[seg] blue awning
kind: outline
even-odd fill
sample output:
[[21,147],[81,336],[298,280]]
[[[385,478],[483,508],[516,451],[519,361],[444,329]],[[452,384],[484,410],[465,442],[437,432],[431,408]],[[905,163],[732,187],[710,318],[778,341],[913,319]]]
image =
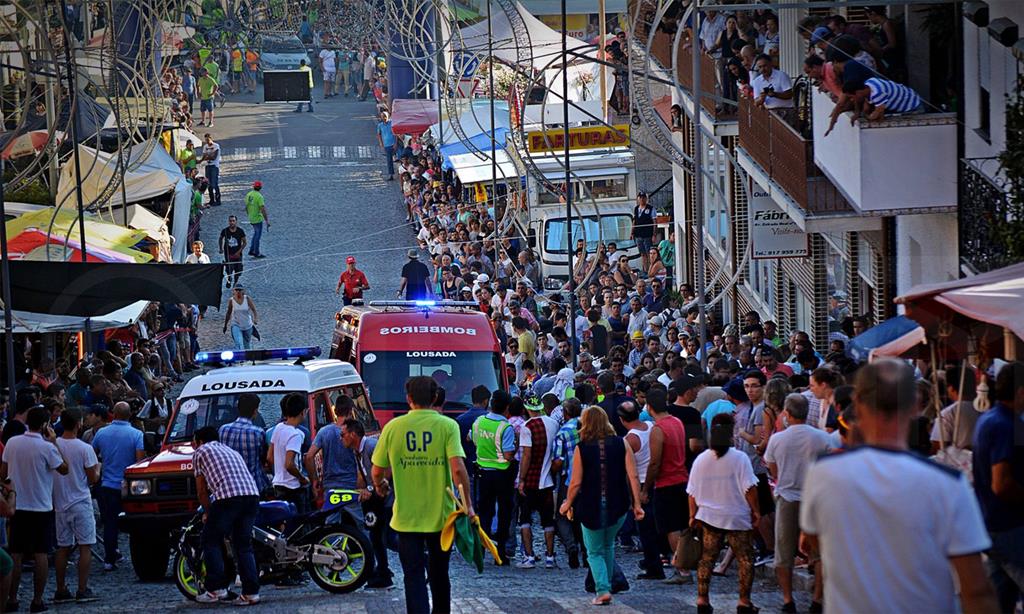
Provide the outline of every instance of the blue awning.
[[898,316],[887,320],[871,328],[852,339],[847,349],[848,355],[857,362],[869,361],[872,357],[887,356],[900,356],[910,349],[919,344],[925,342],[925,331],[917,322],[905,316]]
[[[450,161],[450,156],[468,153],[478,150],[489,154],[491,147],[491,139],[490,130],[471,136],[468,140],[477,150],[471,149],[464,140],[445,145],[439,149],[443,159],[442,169],[449,170],[452,168]],[[497,142],[497,151],[504,151],[508,129],[499,126],[495,131],[495,139]]]

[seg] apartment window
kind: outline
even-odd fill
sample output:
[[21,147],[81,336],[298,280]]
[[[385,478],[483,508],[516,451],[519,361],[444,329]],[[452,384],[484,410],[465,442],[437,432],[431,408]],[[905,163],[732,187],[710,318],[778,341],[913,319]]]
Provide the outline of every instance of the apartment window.
[[767,307],[769,311],[774,310],[774,292],[773,269],[773,261],[769,259],[751,259],[749,273],[749,284],[752,290]]
[[823,233],[822,235],[825,241],[827,288],[829,299],[829,332],[835,332],[840,330],[840,326],[845,318],[852,316],[849,298],[847,292],[847,282],[850,266],[849,260],[846,255],[846,244],[845,235],[840,233]]
[[991,68],[990,38],[983,30],[978,37],[978,99],[979,109],[977,133],[990,143],[991,113],[991,86],[990,82]]
[[706,173],[702,175],[703,195],[704,225],[705,232],[723,258],[728,251],[730,227],[728,216],[726,184],[727,174],[726,155],[722,148],[710,143],[705,157]]
[[799,286],[794,286],[795,310],[795,319],[796,329],[809,332],[813,331],[814,321],[814,310],[812,302],[805,294]]
[[871,315],[874,311],[876,300],[876,284],[872,272],[872,265],[875,251],[867,241],[862,238],[858,242],[857,248],[858,252],[858,263],[857,272],[860,291],[858,305],[860,310],[858,315]]

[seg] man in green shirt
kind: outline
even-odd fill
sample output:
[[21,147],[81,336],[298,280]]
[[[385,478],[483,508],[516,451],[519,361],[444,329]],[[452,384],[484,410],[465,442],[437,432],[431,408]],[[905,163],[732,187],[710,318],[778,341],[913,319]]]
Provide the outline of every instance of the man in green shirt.
[[410,377],[405,386],[410,412],[386,423],[372,457],[372,479],[377,492],[387,494],[389,473],[394,486],[395,498],[391,527],[398,534],[400,559],[404,574],[404,584],[407,613],[427,614],[431,611],[427,588],[428,575],[434,612],[450,612],[451,590],[448,568],[450,553],[441,550],[440,534],[448,515],[455,509],[454,502],[445,490],[453,485],[463,494],[471,518],[475,516],[458,423],[442,415],[432,408],[438,393],[438,385],[433,378],[426,376]]
[[265,199],[261,193],[262,185],[262,181],[254,181],[252,188],[247,194],[245,198],[246,209],[249,221],[253,228],[253,236],[248,254],[255,258],[265,258],[260,249],[260,240],[262,235],[264,221],[269,231],[270,224],[265,205]]
[[188,140],[185,145],[185,149],[180,152],[178,158],[179,163],[185,176],[190,179],[194,176],[197,165],[197,161],[193,144],[191,140]]
[[216,79],[212,77],[207,69],[204,68],[200,70],[200,77],[197,83],[197,87],[199,92],[201,116],[200,122],[196,125],[201,126],[207,125],[212,127],[214,119],[214,97],[218,88],[218,83]]

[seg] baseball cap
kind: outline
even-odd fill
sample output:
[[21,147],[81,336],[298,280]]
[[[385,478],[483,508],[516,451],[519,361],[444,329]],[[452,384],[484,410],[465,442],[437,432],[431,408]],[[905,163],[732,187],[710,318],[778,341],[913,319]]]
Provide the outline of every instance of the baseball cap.
[[471,288],[470,288],[467,286],[463,286],[460,291],[461,292],[472,292]]
[[262,182],[258,180],[256,181],[254,181],[252,185],[254,189],[255,188],[261,188],[262,186]]
[[663,326],[664,322],[663,318],[657,315],[650,318],[648,322],[652,325],[659,326]]
[[354,264],[356,261],[355,257],[351,256],[348,256],[346,259],[346,263],[349,264]]
[[490,279],[488,275],[484,273],[478,276],[476,281],[480,284],[484,284],[489,283]]
[[728,396],[743,402],[747,402],[748,398],[745,391],[742,378],[737,377],[730,380],[722,389]]
[[833,37],[833,32],[826,26],[817,26],[812,33],[810,39],[810,44],[815,45],[823,41],[826,41]]
[[408,258],[413,259],[419,259],[419,251],[415,249],[411,249],[409,250],[408,251]]

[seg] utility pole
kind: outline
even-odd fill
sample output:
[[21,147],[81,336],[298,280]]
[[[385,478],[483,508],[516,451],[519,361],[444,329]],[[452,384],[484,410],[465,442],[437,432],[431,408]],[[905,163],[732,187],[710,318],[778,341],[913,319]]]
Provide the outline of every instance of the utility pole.
[[573,194],[571,181],[568,74],[567,29],[566,0],[561,0],[562,56],[562,76],[563,94],[562,99],[563,121],[563,147],[565,174],[566,224],[566,244],[568,271],[568,284],[569,292],[567,316],[571,334],[570,347],[573,371],[577,368],[576,335],[576,315],[575,311],[576,289],[573,267],[574,248],[572,238],[572,204]]
[[[602,121],[608,122],[608,99],[606,75],[607,64],[598,64],[600,79],[600,88],[602,117]],[[608,60],[604,53],[604,49],[606,33],[605,0],[598,0],[599,22],[599,30],[598,55],[607,62]]]
[[499,208],[496,177],[497,171],[496,157],[495,112],[494,63],[491,0],[487,2],[488,53],[488,72],[490,100],[490,112],[491,168],[492,172],[491,185],[491,204],[493,208],[495,229],[494,236],[494,264],[495,284],[497,281],[500,258],[499,252],[500,248],[499,227],[498,221],[499,215]]
[[704,143],[702,129],[701,80],[701,54],[699,34],[702,17],[700,0],[697,0],[693,14],[693,30],[695,38],[692,48],[694,121],[695,143],[693,156],[695,191],[695,215],[697,242],[697,260],[696,285],[701,362],[702,370],[707,371],[707,326],[705,286],[706,263],[703,224],[704,226],[704,203],[702,165]]
[[[6,224],[0,222],[0,275],[2,275],[2,294],[4,306],[4,328],[6,359],[6,373],[8,389],[8,395],[12,402],[11,406],[13,407],[14,388],[16,381],[16,376],[14,358],[13,319],[11,299],[10,262],[8,251]],[[3,174],[3,163],[0,159],[0,221],[6,220],[6,215]]]

